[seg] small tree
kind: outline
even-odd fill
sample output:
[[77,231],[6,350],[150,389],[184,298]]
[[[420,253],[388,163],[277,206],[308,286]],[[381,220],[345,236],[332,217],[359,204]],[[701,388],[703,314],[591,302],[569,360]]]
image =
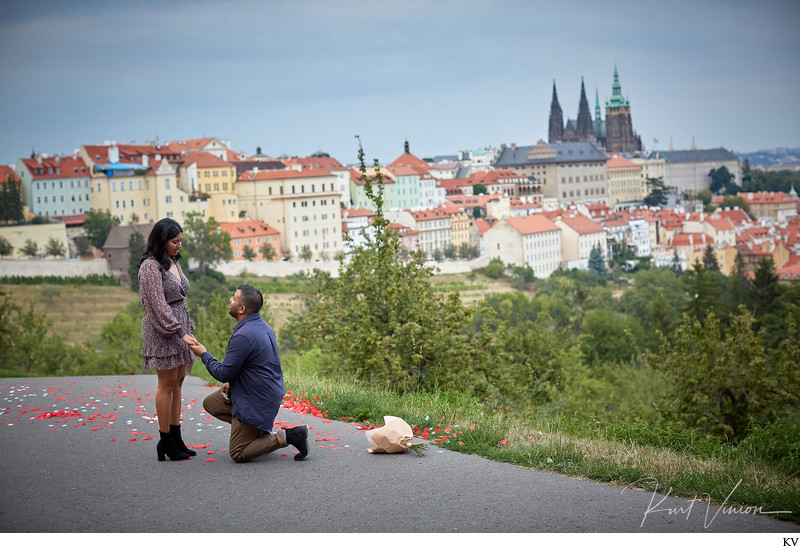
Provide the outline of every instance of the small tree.
[[269,242],[265,242],[260,246],[259,251],[264,260],[271,261],[275,258],[276,253],[275,250]]
[[588,265],[590,270],[602,277],[607,276],[607,270],[604,258],[599,244],[595,244],[592,249],[590,255]]
[[301,249],[299,256],[301,259],[307,262],[311,260],[313,253],[309,245],[304,245]]
[[434,250],[432,254],[433,258],[436,262],[440,262],[444,257],[442,250],[438,249],[438,248]]
[[90,255],[92,251],[92,246],[91,242],[87,236],[80,235],[74,238],[74,241],[77,251],[79,257],[84,258]]
[[29,257],[37,255],[39,248],[37,243],[30,239],[27,239],[24,244],[20,251],[25,255]]
[[0,235],[0,256],[4,257],[12,254],[14,248],[12,244],[4,237]]
[[50,237],[45,247],[45,254],[48,256],[57,257],[66,255],[66,248],[62,241],[58,240],[54,237]]
[[505,267],[503,263],[500,259],[496,258],[491,260],[485,269],[485,273],[487,277],[494,279],[498,279],[502,277],[505,273]]
[[474,184],[473,187],[473,194],[476,195],[487,194],[488,190],[486,186],[482,184]]
[[254,249],[248,245],[243,246],[243,252],[244,258],[248,261],[252,261],[257,255]]
[[456,257],[456,248],[452,243],[448,243],[445,247],[443,253],[445,257],[451,260],[455,259]]
[[467,242],[462,242],[458,248],[458,257],[464,259],[468,259],[473,258],[473,249]]

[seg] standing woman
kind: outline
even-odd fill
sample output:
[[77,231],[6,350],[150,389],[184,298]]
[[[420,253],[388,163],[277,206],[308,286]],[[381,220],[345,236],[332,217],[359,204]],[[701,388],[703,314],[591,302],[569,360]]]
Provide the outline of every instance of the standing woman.
[[183,234],[181,226],[171,218],[164,218],[155,224],[147,240],[147,248],[140,262],[138,277],[142,303],[146,310],[142,320],[143,343],[142,362],[144,369],[156,369],[158,377],[158,383],[155,402],[161,440],[157,444],[158,461],[163,461],[166,454],[173,461],[186,459],[197,454],[186,447],[181,438],[180,417],[182,390],[182,384],[194,361],[194,355],[188,345],[197,342],[192,335],[195,328],[189,316],[185,300],[190,285],[179,264]]

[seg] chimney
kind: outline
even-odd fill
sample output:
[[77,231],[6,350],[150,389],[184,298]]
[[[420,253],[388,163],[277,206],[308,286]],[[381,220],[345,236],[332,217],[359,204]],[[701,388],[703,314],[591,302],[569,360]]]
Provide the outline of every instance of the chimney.
[[256,166],[255,165],[252,169],[252,171],[254,175],[258,174],[259,170],[260,169]]
[[119,149],[113,141],[108,150],[108,159],[109,163],[118,163],[120,159],[119,158]]
[[150,166],[149,165],[149,155],[147,154],[143,154],[142,157],[142,165],[144,165],[146,167]]

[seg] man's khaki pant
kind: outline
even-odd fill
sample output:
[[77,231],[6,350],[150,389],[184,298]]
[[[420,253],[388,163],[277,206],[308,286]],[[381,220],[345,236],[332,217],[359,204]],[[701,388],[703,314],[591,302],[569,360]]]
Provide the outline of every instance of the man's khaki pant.
[[271,433],[266,433],[260,429],[245,424],[232,414],[232,404],[226,403],[220,394],[218,389],[203,400],[203,408],[210,414],[218,419],[231,424],[229,451],[231,458],[238,463],[248,462],[257,457],[287,446],[283,432]]

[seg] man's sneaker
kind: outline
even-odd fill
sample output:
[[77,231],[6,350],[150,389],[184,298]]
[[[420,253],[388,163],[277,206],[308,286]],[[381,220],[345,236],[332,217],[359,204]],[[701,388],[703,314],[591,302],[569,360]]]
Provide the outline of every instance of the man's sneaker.
[[307,441],[308,435],[308,425],[303,425],[295,427],[289,429],[285,429],[285,435],[287,444],[296,447],[299,453],[294,455],[294,460],[296,461],[303,460],[308,454],[308,445]]

